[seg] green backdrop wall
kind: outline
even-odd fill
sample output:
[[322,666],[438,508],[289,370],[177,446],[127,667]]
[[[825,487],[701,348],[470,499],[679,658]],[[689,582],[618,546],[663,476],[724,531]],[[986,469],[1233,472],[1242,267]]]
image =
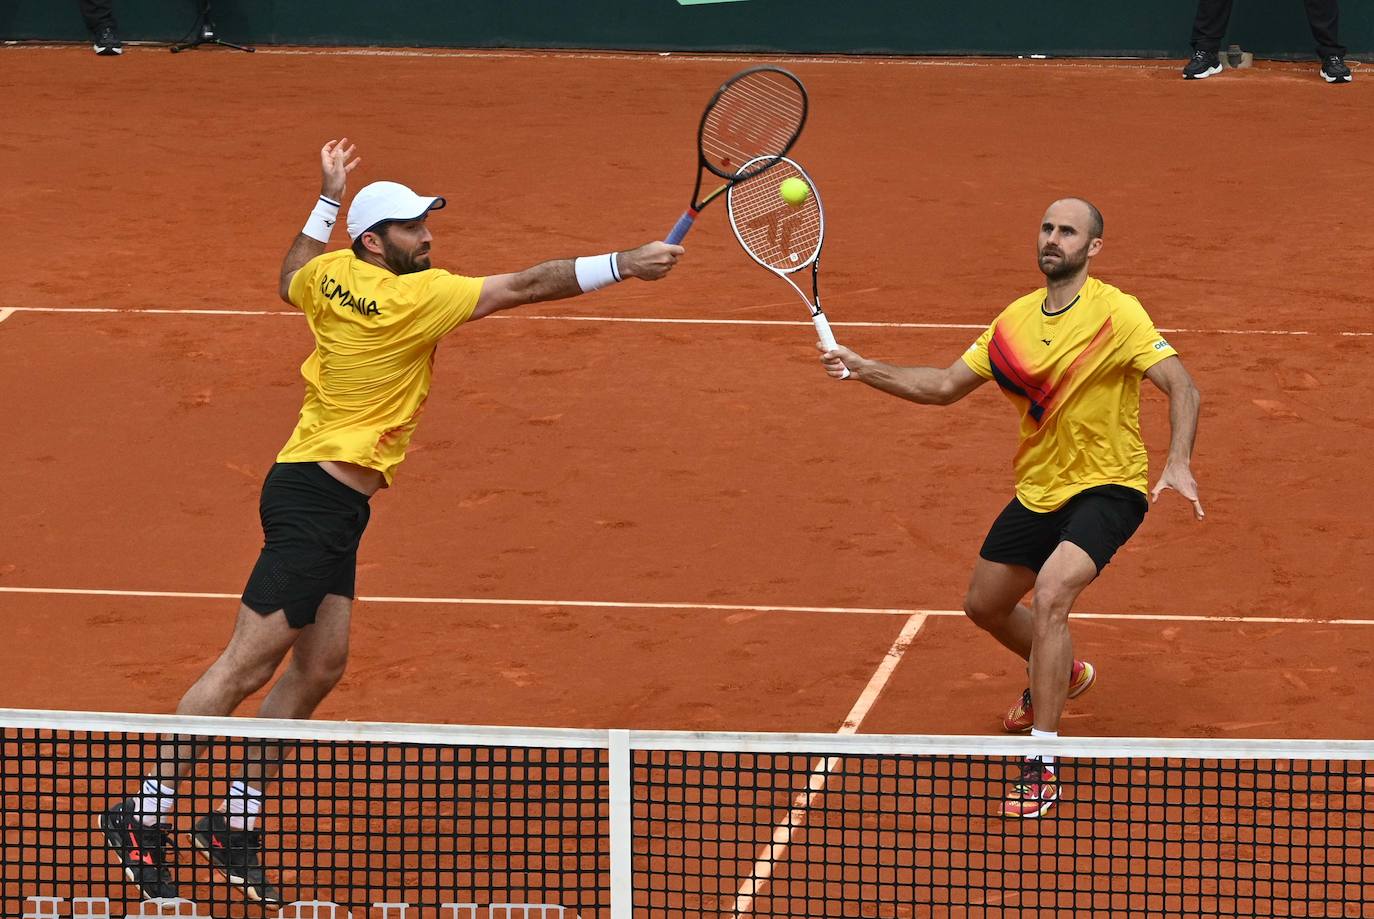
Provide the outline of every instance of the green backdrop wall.
[[[217,0],[213,17],[222,38],[264,44],[599,48],[700,51],[709,50],[923,54],[1023,54],[1185,57],[1195,0],[743,0],[683,3],[678,0],[391,0]],[[1265,57],[1304,57],[1314,53],[1301,0],[1236,0],[1228,40]],[[0,0],[0,40],[85,40],[76,0]],[[199,0],[113,0],[123,39],[173,41],[187,33],[199,8]],[[1355,57],[1374,52],[1374,3],[1345,0],[1340,36]]]

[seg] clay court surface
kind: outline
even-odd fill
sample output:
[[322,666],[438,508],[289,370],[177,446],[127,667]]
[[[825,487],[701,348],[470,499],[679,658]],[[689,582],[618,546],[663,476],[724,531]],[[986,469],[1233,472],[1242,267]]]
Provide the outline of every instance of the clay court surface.
[[[956,610],[982,532],[1009,495],[1016,417],[991,385],[952,409],[921,408],[825,378],[814,363],[802,304],[737,250],[719,205],[706,211],[674,276],[474,324],[445,342],[427,412],[393,490],[378,495],[359,585],[365,597],[620,602],[628,607],[361,602],[350,671],[321,717],[478,723],[822,731],[838,728],[912,610]],[[1190,85],[1165,63],[787,61],[809,86],[814,112],[796,152],[824,192],[829,228],[821,283],[841,338],[862,352],[906,362],[949,363],[1004,304],[1039,283],[1030,248],[1043,206],[1062,193],[1089,196],[1106,212],[1108,242],[1094,273],[1140,297],[1184,357],[1206,397],[1196,468],[1209,518],[1197,524],[1179,499],[1163,502],[1078,608],[1105,615],[1075,623],[1077,647],[1101,667],[1101,686],[1069,709],[1073,734],[1364,737],[1370,626],[1318,620],[1374,618],[1368,457],[1374,454],[1369,369],[1374,353],[1367,275],[1374,173],[1369,80],[1329,88],[1304,67],[1277,64]],[[115,62],[75,49],[4,49],[10,100],[0,152],[12,239],[0,347],[8,473],[0,532],[0,587],[235,594],[258,550],[255,493],[296,416],[308,330],[275,296],[276,268],[316,189],[318,144],[346,133],[366,158],[351,186],[390,177],[451,201],[433,220],[435,264],[478,275],[661,236],[686,202],[700,102],[739,60],[603,55],[170,54],[137,46]],[[233,619],[232,599],[2,593],[7,706],[164,712],[220,647]],[[986,733],[1023,683],[1019,665],[960,617],[929,617],[864,725],[864,731]],[[1147,386],[1144,426],[1157,471],[1168,437],[1164,398]],[[573,321],[573,317],[739,321],[745,324]],[[889,609],[890,613],[778,612],[766,607]]]
[[[919,408],[822,375],[802,306],[786,286],[745,260],[715,204],[688,239],[688,258],[671,277],[465,326],[442,346],[428,409],[394,488],[377,496],[360,572],[356,608],[351,670],[318,714],[333,719],[719,730],[834,731],[860,709],[863,732],[988,734],[1025,682],[1020,664],[956,613],[982,533],[1010,495],[1016,416],[991,385],[952,409]],[[258,550],[256,492],[297,414],[309,331],[274,294],[279,261],[317,193],[319,144],[347,134],[365,157],[351,187],[387,177],[450,200],[433,219],[435,264],[477,276],[661,237],[687,202],[701,102],[743,59],[611,55],[262,53],[177,55],[134,46],[116,62],[73,48],[0,49],[9,88],[0,154],[10,266],[0,301],[0,377],[8,483],[0,494],[3,706],[166,713],[227,639],[239,590]],[[1206,398],[1196,463],[1207,521],[1169,495],[1079,605],[1076,645],[1102,672],[1098,688],[1070,705],[1064,729],[1074,735],[1367,738],[1374,618],[1371,368],[1374,141],[1368,73],[1333,89],[1308,66],[1272,65],[1187,85],[1173,63],[829,61],[786,61],[810,88],[814,114],[794,154],[818,180],[829,218],[821,288],[841,340],[873,357],[947,365],[1007,302],[1040,284],[1031,249],[1044,205],[1063,194],[1088,196],[1106,213],[1107,245],[1094,274],[1138,296],[1183,356]],[[1163,397],[1147,385],[1144,425],[1156,473],[1169,437]],[[857,710],[889,651],[901,655],[878,697]]]

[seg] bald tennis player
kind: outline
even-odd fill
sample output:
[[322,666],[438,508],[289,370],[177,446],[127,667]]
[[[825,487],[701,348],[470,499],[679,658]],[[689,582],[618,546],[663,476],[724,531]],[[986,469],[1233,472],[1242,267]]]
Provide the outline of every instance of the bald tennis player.
[[[848,367],[852,379],[917,403],[947,405],[963,398],[989,380],[995,380],[1020,415],[1020,444],[1015,457],[1016,495],[992,524],[976,562],[964,606],[968,618],[1029,663],[1029,684],[1002,720],[1003,730],[1056,738],[1066,700],[1089,690],[1097,676],[1091,662],[1075,659],[1067,619],[1076,600],[1141,524],[1152,500],[1171,488],[1190,501],[1197,519],[1204,517],[1191,464],[1201,398],[1175,349],[1160,334],[1137,299],[1089,275],[1091,261],[1103,248],[1103,219],[1098,209],[1084,199],[1068,198],[1051,203],[1040,225],[1036,257],[1047,284],[1010,304],[956,362],[945,368],[891,366],[842,347],[821,354],[827,373],[838,379]],[[1142,376],[1167,394],[1172,432],[1167,461],[1153,491],[1148,491],[1147,455],[1138,423]],[[1000,809],[1007,817],[1038,817],[1059,797],[1053,756],[1029,758]],[[1033,602],[1022,602],[1033,589]]]
[[[320,153],[323,178],[320,199],[281,263],[279,295],[303,312],[316,344],[301,369],[306,391],[298,423],[267,476],[259,499],[264,545],[248,580],[228,646],[179,701],[177,714],[224,716],[269,681],[289,650],[292,658],[256,713],[269,718],[308,718],[345,672],[358,547],[369,520],[371,496],[394,482],[430,388],[436,345],[464,324],[520,305],[573,297],[629,279],[658,280],[670,272],[685,250],[658,241],[620,252],[543,262],[520,272],[472,278],[431,266],[430,214],[445,207],[444,197],[422,196],[395,182],[375,182],[358,191],[347,212],[350,247],[325,252],[345,194],[347,178],[360,161],[346,139],[326,143]],[[177,896],[169,831],[179,781],[189,773],[199,752],[188,745],[164,745],[159,767],[144,780],[138,794],[100,815],[104,837],[132,881],[147,898]],[[282,901],[264,868],[260,822],[265,786],[279,771],[280,750],[265,744],[249,748],[220,809],[195,820],[191,842],[212,867],[257,902]]]

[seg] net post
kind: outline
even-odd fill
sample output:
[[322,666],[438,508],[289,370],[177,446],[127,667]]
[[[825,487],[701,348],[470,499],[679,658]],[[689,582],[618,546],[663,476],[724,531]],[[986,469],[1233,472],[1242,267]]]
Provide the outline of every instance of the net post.
[[633,903],[632,841],[633,827],[629,730],[609,730],[608,767],[610,810],[609,829],[610,835],[611,919],[632,919]]

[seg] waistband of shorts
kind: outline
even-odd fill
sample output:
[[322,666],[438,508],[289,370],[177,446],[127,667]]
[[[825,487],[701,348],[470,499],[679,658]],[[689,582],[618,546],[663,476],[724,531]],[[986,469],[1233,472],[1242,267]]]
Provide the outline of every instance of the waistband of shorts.
[[337,498],[359,506],[367,505],[370,500],[369,496],[359,492],[333,477],[315,461],[303,461],[301,462],[276,462],[269,472],[268,478],[281,477],[294,481],[303,483]]
[[1133,487],[1116,483],[1109,483],[1090,487],[1077,493],[1070,500],[1083,496],[1091,495],[1129,502],[1144,507],[1148,512],[1149,502],[1146,494]]

